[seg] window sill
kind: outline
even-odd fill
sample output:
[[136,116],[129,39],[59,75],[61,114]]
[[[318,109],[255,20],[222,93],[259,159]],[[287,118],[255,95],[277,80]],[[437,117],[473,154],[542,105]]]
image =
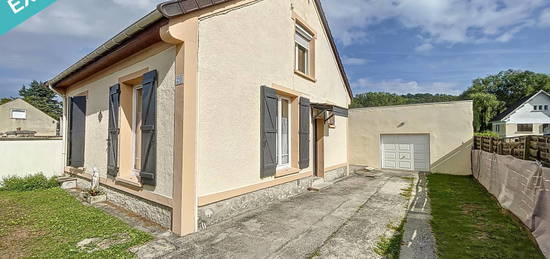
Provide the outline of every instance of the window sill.
[[275,178],[277,178],[289,175],[298,173],[301,170],[297,168],[284,168],[286,169],[281,169],[276,171]]
[[120,177],[116,177],[115,179],[115,183],[120,185],[124,185],[128,187],[135,188],[142,188],[143,186],[142,184],[133,180],[125,179]]
[[316,81],[316,79],[300,71],[296,70],[294,72],[301,77],[315,83]]

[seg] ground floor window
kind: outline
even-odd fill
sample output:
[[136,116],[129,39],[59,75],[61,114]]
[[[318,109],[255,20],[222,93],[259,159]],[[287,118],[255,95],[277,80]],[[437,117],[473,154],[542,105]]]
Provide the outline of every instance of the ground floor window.
[[133,123],[132,127],[133,139],[133,156],[134,160],[133,171],[135,175],[139,174],[141,170],[141,147],[142,149],[141,141],[142,143],[141,129],[142,123],[143,89],[141,86],[135,86],[133,93],[134,98],[133,105]]
[[517,124],[517,131],[520,132],[532,132],[533,130],[533,124]]
[[290,99],[280,96],[279,95],[278,100],[277,139],[277,167],[279,168],[290,167],[290,113]]

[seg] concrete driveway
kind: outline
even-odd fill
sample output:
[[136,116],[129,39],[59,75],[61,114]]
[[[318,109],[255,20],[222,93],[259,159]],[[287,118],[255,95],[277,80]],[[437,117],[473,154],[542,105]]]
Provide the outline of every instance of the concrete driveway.
[[388,228],[388,224],[398,225],[404,217],[409,198],[401,195],[403,189],[410,186],[413,173],[384,171],[351,176],[335,183],[329,187],[318,192],[311,192],[252,211],[243,214],[233,219],[210,227],[198,233],[183,237],[176,237],[172,235],[159,235],[155,241],[132,250],[141,258],[302,258],[319,256],[325,258],[382,258],[372,250],[383,235],[389,236],[394,232]]

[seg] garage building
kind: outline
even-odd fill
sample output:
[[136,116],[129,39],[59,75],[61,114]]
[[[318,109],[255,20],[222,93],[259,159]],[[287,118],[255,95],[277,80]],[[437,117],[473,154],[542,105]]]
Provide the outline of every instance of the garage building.
[[376,168],[415,171],[429,171],[443,173],[467,175],[471,174],[471,167],[470,154],[473,135],[473,101],[459,101],[452,102],[405,105],[351,109],[349,116],[350,137],[349,146],[349,160],[351,165],[363,167],[367,166]]

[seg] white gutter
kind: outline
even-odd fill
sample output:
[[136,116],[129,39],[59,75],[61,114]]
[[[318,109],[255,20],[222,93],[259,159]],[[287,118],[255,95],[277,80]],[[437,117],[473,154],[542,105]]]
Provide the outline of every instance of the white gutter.
[[155,10],[150,13],[125,29],[92,52],[56,76],[52,79],[48,81],[50,89],[59,94],[58,92],[54,90],[52,86],[56,84],[74,72],[85,66],[85,65],[94,60],[98,57],[104,54],[120,44],[132,36],[136,33],[142,30],[148,26],[161,19],[163,16],[159,11]]

